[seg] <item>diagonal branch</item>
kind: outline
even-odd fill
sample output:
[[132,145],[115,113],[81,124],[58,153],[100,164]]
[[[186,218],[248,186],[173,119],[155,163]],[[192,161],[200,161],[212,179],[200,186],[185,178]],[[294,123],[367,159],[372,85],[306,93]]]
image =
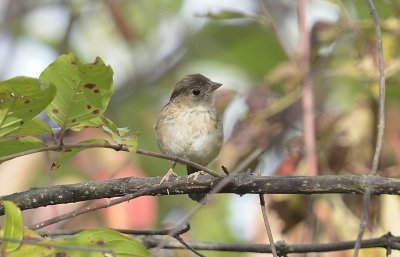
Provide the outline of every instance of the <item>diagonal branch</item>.
[[184,245],[186,249],[188,249],[198,256],[203,257],[204,257],[206,256],[200,253],[194,248],[185,241],[178,235],[177,235],[173,237],[178,241],[183,245]]
[[271,228],[268,218],[267,211],[265,203],[264,195],[262,194],[259,195],[261,209],[265,227],[267,232],[267,234],[271,248],[271,251],[273,255],[273,257],[277,257],[278,256]]

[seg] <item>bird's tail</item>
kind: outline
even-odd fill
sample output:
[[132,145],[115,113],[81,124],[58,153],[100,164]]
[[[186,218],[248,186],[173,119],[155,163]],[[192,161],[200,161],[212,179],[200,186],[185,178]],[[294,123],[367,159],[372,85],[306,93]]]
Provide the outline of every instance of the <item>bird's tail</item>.
[[[198,202],[205,205],[207,201],[208,200],[203,198],[207,198],[205,194],[188,194],[188,197],[194,201]],[[192,174],[199,171],[198,170],[198,169],[188,166],[187,167],[187,171],[188,175]],[[203,202],[202,199],[204,199]]]

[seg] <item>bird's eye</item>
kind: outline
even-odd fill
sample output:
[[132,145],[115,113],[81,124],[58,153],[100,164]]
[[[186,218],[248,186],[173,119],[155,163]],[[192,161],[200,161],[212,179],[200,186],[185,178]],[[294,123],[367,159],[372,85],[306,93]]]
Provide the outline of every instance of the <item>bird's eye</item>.
[[193,95],[197,95],[196,96],[200,94],[200,90],[199,89],[195,89],[192,91]]

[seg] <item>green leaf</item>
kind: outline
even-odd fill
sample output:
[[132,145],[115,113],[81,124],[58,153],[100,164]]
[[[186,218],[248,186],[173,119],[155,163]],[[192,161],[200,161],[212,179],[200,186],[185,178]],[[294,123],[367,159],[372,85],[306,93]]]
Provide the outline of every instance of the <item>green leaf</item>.
[[[22,240],[23,236],[23,221],[21,212],[19,208],[13,202],[9,201],[2,201],[5,209],[5,214],[4,237],[7,238],[17,240]],[[14,242],[3,240],[2,243],[2,251],[8,252],[16,250],[21,244],[20,242]]]
[[[59,156],[58,155],[58,160],[52,164],[51,169],[54,170],[60,167],[64,162],[78,153],[84,150],[91,149],[89,148],[73,148],[71,149],[67,149],[63,150]],[[82,144],[110,144],[108,141],[99,139],[92,139],[88,140],[85,140],[79,143]]]
[[84,121],[71,128],[71,130],[76,131],[80,131],[86,128],[101,128],[103,123],[102,118],[102,116],[100,116],[87,121]]
[[55,96],[55,87],[47,84],[41,84],[39,80],[37,79],[26,77],[17,77],[12,79],[0,82],[0,137],[8,134],[14,131],[23,125],[25,121],[29,120],[34,117],[46,108]]
[[103,124],[102,128],[106,133],[110,135],[114,142],[117,144],[123,145],[128,147],[130,152],[136,152],[137,144],[137,137],[134,135],[127,134],[129,133],[129,128],[119,128],[110,120],[103,116],[102,118]]
[[129,151],[135,153],[137,148],[137,138],[135,135],[131,135],[123,136],[121,135],[127,133],[126,130],[126,128],[121,128],[123,129],[118,128],[118,132],[117,133],[104,126],[103,129],[103,130],[111,136],[113,140],[116,144],[123,145],[129,148]]
[[97,117],[91,120],[84,122],[73,128],[74,131],[79,131],[85,128],[90,127],[100,128],[109,135],[110,135],[113,140],[116,144],[120,144],[125,146],[129,148],[130,152],[136,152],[137,144],[137,137],[134,135],[129,135],[129,128],[119,128],[109,119],[103,116]]
[[126,236],[116,231],[108,229],[92,229],[86,230],[71,236],[59,238],[42,238],[35,231],[27,229],[23,229],[23,239],[28,240],[35,239],[35,244],[22,243],[15,249],[13,251],[7,252],[7,257],[23,257],[27,256],[32,257],[51,257],[58,256],[81,257],[102,257],[106,256],[127,257],[145,257],[150,256],[149,251],[137,240]]
[[[32,257],[52,257],[54,256],[55,248],[39,245],[35,244],[21,243],[20,247],[14,251],[12,252],[7,253],[7,257],[23,257],[27,256]],[[32,230],[28,229],[25,228],[23,232],[24,233],[23,238],[25,240],[31,240],[35,239],[34,243],[39,243],[42,238],[38,233]]]
[[43,142],[36,138],[32,137],[23,137],[19,138],[16,138],[0,140],[0,157],[2,157],[29,150],[40,148],[44,147],[45,145]]
[[[101,249],[110,249],[114,252],[116,257],[145,257],[150,256],[149,251],[138,241],[132,238],[126,236],[116,231],[108,229],[90,229],[81,232],[77,234],[72,238],[61,240],[55,240],[57,244],[64,245],[64,244],[71,245],[83,246],[88,247],[97,247]],[[102,257],[106,255],[100,252],[88,252],[85,256],[95,257],[100,256]],[[78,251],[65,251],[72,256],[77,256]]]
[[40,76],[40,80],[45,83],[54,85],[57,89],[57,93],[54,99],[47,108],[48,115],[63,129],[78,126],[80,122],[88,121],[103,114],[109,102],[110,97],[113,93],[113,72],[110,66],[105,65],[102,59],[97,57],[94,63],[85,64],[71,53],[62,55],[58,58],[45,69]]
[[21,127],[17,128],[7,135],[7,138],[19,136],[38,135],[40,135],[53,132],[52,131],[52,130],[46,123],[35,117],[33,119],[25,121]]

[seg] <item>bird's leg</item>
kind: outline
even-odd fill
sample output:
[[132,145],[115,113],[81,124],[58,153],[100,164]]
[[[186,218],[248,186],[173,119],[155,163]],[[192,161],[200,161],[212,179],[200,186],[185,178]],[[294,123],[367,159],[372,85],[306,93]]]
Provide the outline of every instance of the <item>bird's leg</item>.
[[205,175],[207,174],[203,171],[201,170],[199,171],[198,171],[189,175],[188,174],[187,180],[194,180],[196,181],[200,175]]
[[177,177],[177,175],[174,171],[175,165],[176,167],[177,162],[174,162],[172,166],[165,175],[164,175],[159,184],[161,184],[168,181],[173,177]]

